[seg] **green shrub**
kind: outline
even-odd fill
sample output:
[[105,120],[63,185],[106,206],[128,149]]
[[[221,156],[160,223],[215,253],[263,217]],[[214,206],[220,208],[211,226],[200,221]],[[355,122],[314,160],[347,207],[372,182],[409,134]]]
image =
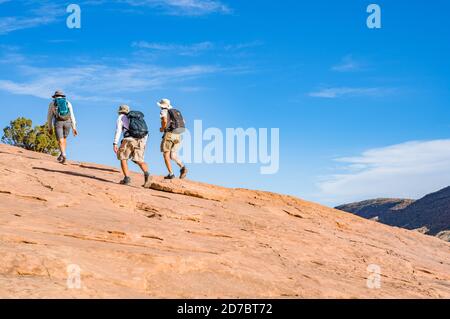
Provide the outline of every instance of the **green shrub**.
[[47,124],[33,127],[32,120],[22,117],[10,122],[10,125],[3,130],[4,134],[1,140],[5,143],[11,145],[23,148],[27,150],[39,152],[55,156],[58,155],[59,147],[55,135],[49,133]]

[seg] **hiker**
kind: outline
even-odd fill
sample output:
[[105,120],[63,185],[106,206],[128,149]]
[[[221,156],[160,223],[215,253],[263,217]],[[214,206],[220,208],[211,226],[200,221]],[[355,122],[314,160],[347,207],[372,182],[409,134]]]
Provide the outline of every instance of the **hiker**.
[[[149,187],[150,179],[150,175],[148,167],[144,160],[147,141],[148,139],[148,128],[144,118],[144,114],[137,111],[130,111],[130,107],[127,105],[120,105],[118,112],[119,116],[117,120],[117,124],[116,129],[113,146],[114,151],[117,155],[118,160],[121,162],[121,167],[125,178],[119,183],[123,185],[129,185],[131,182],[128,166],[128,160],[130,159],[141,168],[144,174],[144,183],[143,187]],[[119,148],[118,144],[121,137],[123,132],[123,139]]]
[[180,168],[180,179],[184,179],[187,175],[188,171],[186,167],[178,157],[178,152],[182,142],[181,135],[185,130],[185,122],[180,111],[176,109],[171,105],[171,101],[167,99],[163,99],[156,104],[161,108],[160,116],[161,118],[161,127],[160,132],[164,133],[161,145],[161,151],[163,155],[166,166],[170,174],[164,178],[170,180],[175,178],[172,168],[171,161],[172,159]]
[[67,145],[67,139],[70,133],[71,129],[73,129],[73,134],[75,138],[78,134],[76,126],[76,122],[72,104],[66,99],[66,95],[61,91],[59,90],[52,96],[53,100],[49,105],[47,119],[49,133],[53,135],[53,128],[55,128],[56,137],[58,141],[60,150],[60,155],[57,160],[62,164],[65,164],[67,157],[66,153]]

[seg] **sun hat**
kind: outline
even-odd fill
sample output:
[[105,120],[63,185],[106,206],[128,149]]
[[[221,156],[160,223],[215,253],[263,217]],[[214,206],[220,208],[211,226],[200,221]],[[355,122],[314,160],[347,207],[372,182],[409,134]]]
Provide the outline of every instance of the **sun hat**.
[[121,114],[128,114],[130,112],[130,108],[129,106],[124,104],[125,105],[121,105],[118,110],[118,113]]
[[172,108],[171,101],[168,99],[163,99],[157,103],[158,106],[162,108]]
[[53,98],[62,97],[66,97],[66,96],[62,90],[57,90],[53,96],[51,97]]

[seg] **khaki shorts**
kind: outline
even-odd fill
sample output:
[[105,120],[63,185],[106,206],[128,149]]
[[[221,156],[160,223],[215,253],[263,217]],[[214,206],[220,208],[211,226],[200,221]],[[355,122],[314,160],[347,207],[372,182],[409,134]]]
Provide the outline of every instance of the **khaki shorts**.
[[171,153],[177,153],[179,150],[181,146],[181,135],[179,134],[169,133],[165,133],[161,145],[161,152],[164,153],[170,152]]
[[123,140],[121,145],[117,154],[118,160],[128,160],[130,159],[138,163],[143,163],[144,161],[147,138],[137,139],[130,137]]

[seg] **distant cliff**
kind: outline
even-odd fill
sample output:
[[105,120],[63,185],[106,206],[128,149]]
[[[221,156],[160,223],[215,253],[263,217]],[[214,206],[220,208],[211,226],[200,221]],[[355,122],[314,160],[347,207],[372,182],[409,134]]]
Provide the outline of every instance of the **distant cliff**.
[[337,209],[353,213],[361,217],[369,219],[377,219],[375,220],[384,219],[388,215],[397,213],[412,204],[415,200],[407,199],[374,199],[355,203],[347,204],[336,207]]
[[444,240],[450,240],[450,186],[435,193],[430,194],[416,201],[408,199],[378,199],[343,205],[337,207],[337,209],[352,213],[365,218],[378,220],[380,222],[388,225],[400,227],[412,230],[418,230],[426,234],[436,236]]

